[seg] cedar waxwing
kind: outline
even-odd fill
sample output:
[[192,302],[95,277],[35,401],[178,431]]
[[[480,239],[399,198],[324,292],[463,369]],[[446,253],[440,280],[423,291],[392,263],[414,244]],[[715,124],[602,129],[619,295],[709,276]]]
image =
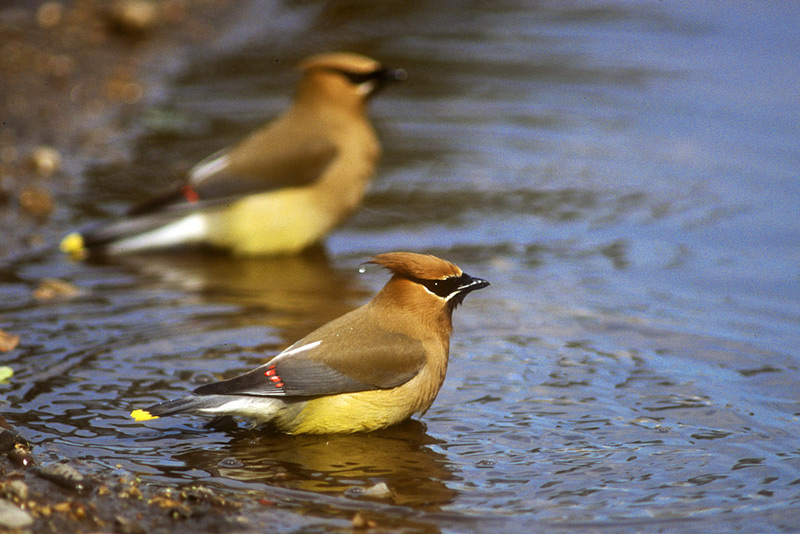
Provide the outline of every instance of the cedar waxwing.
[[488,286],[487,281],[469,276],[456,265],[433,256],[402,252],[379,254],[368,262],[384,266],[394,275],[370,302],[326,324],[295,343],[256,369],[233,378],[201,386],[190,396],[157,404],[146,409],[132,411],[131,416],[138,421],[180,413],[214,416],[227,415],[247,417],[256,424],[271,423],[276,429],[290,434],[313,433],[345,433],[376,430],[404,421],[416,413],[424,414],[432,404],[444,381],[448,360],[452,313],[469,292]]
[[386,68],[373,59],[351,53],[325,53],[310,57],[300,64],[301,75],[292,104],[285,113],[232,148],[214,154],[191,169],[186,184],[160,197],[135,207],[122,219],[86,232],[69,234],[61,243],[61,250],[78,259],[94,252],[124,253],[184,246],[204,246],[228,251],[237,255],[271,255],[296,253],[318,242],[358,207],[373,174],[380,154],[380,144],[366,114],[367,99],[388,82],[406,79],[405,71]]

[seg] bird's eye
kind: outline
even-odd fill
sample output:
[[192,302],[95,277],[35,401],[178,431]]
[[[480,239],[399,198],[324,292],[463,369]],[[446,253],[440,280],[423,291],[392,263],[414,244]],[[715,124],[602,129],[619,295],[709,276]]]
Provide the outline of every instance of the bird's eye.
[[359,85],[363,83],[383,77],[386,72],[386,69],[378,69],[370,72],[362,73],[358,73],[345,70],[332,68],[330,70],[348,78],[349,81],[355,85]]
[[440,297],[445,298],[457,291],[460,285],[461,281],[460,277],[452,276],[444,279],[429,280],[421,279],[414,279],[412,280],[424,286],[432,293]]

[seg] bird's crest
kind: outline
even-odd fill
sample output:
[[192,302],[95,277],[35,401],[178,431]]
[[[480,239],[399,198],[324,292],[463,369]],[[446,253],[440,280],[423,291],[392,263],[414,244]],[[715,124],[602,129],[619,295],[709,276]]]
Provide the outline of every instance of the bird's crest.
[[453,276],[458,277],[462,275],[461,269],[453,264],[434,256],[407,252],[393,252],[376,255],[368,263],[380,265],[390,270],[393,274],[423,280],[441,280]]
[[348,52],[334,52],[330,53],[321,53],[310,57],[306,59],[299,64],[300,71],[308,71],[314,69],[331,69],[345,72],[358,73],[369,73],[377,70],[381,68],[381,64],[375,60],[362,55]]

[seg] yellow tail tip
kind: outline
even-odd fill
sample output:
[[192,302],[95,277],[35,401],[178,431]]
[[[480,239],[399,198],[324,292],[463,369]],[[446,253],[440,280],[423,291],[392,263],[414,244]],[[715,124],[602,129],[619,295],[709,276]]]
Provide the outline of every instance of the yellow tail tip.
[[159,417],[151,415],[148,411],[140,409],[135,409],[137,410],[132,411],[130,415],[136,422],[140,422],[145,421],[156,419]]
[[60,250],[75,259],[82,259],[87,256],[87,252],[84,246],[84,238],[78,233],[71,233],[62,240],[60,244]]

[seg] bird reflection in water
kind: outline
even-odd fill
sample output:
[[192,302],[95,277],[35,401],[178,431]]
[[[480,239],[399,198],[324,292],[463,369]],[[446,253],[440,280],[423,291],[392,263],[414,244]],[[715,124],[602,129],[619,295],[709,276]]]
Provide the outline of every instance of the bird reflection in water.
[[360,284],[355,269],[335,269],[323,247],[317,247],[298,255],[279,257],[258,257],[232,258],[225,255],[188,251],[180,253],[155,253],[110,257],[90,258],[89,262],[98,266],[122,267],[132,269],[142,278],[153,280],[155,284],[187,292],[204,303],[241,306],[244,312],[225,315],[224,319],[231,327],[264,325],[273,328],[286,343],[291,343],[315,328],[355,308],[370,296],[370,292]]
[[361,433],[342,435],[288,435],[276,433],[266,433],[261,429],[235,429],[227,446],[216,450],[196,448],[173,457],[192,469],[201,469],[211,474],[244,482],[262,482],[268,485],[318,493],[355,496],[359,491],[384,481],[392,493],[381,501],[394,504],[425,508],[429,511],[439,510],[453,500],[458,491],[448,487],[447,482],[458,478],[450,469],[447,457],[431,448],[443,442],[427,434],[423,423],[413,419],[394,427],[365,434]]

